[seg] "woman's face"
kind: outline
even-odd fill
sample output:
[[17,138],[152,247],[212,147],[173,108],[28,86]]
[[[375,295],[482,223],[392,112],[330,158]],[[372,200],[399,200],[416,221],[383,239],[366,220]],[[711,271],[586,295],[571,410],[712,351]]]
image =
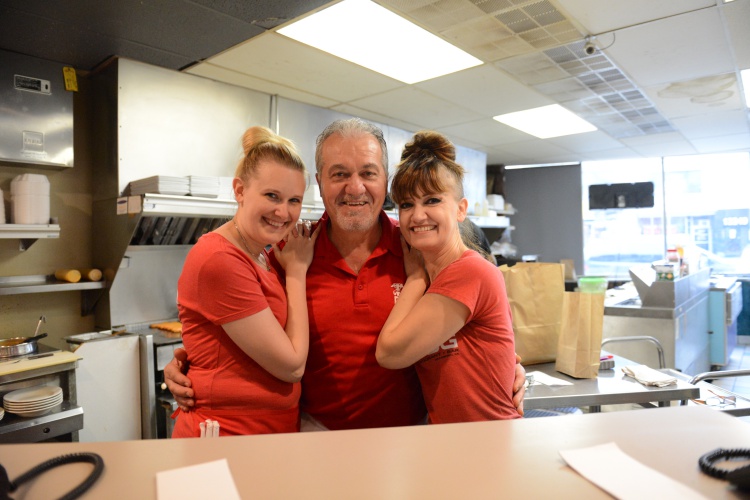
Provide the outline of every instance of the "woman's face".
[[454,185],[455,181],[447,174],[443,174],[444,185],[448,186],[448,191],[440,193],[426,194],[418,192],[411,197],[406,198],[399,206],[399,217],[401,232],[409,244],[424,253],[429,253],[439,251],[456,238],[460,238],[458,222],[465,220],[468,203],[465,198],[459,199]]
[[235,177],[234,185],[235,195],[239,205],[237,216],[246,235],[257,244],[264,246],[279,242],[299,219],[305,188],[305,178],[303,173],[272,160],[264,160],[259,163],[254,174],[245,185]]

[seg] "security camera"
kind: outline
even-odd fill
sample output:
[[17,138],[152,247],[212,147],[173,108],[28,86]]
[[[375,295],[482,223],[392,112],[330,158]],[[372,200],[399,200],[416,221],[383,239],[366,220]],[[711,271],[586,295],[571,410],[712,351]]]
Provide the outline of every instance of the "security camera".
[[592,55],[596,52],[597,48],[592,42],[587,42],[584,46],[584,51],[586,55]]

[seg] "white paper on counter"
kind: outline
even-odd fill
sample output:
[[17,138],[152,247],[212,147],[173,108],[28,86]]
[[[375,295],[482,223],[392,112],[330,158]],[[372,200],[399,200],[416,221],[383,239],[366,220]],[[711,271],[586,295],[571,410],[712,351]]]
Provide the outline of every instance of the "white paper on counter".
[[586,448],[564,450],[559,452],[567,464],[588,480],[615,497],[624,500],[641,500],[646,497],[651,498],[679,498],[683,500],[706,500],[703,496],[679,482],[641,463],[625,453],[613,442]]
[[534,371],[526,374],[527,378],[533,377],[533,383],[530,385],[543,384],[541,385],[553,386],[557,385],[560,386],[573,385],[572,383],[565,380],[553,377],[544,373],[540,371]]
[[156,474],[157,490],[157,499],[162,500],[182,500],[215,498],[225,500],[240,500],[240,496],[233,479],[226,458],[216,461],[160,472]]

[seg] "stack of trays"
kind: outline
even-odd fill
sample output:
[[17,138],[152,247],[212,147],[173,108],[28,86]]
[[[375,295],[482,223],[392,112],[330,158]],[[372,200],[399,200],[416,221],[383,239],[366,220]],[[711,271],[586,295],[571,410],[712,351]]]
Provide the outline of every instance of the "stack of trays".
[[14,391],[5,395],[3,399],[3,406],[5,411],[23,417],[38,417],[46,414],[60,407],[63,400],[63,392],[60,387],[46,386],[38,386]]
[[190,180],[184,177],[168,176],[154,176],[138,180],[131,181],[126,190],[131,195],[137,195],[149,193],[155,194],[178,195],[187,195],[190,191]]
[[220,186],[218,177],[204,176],[188,176],[189,182],[189,194],[193,196],[211,198],[217,198],[219,195]]

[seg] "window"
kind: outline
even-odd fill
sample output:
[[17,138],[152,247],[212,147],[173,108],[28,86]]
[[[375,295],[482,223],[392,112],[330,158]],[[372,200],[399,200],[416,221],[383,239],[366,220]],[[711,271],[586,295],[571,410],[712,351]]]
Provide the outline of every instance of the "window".
[[[584,273],[590,276],[605,276],[615,280],[630,280],[629,269],[633,266],[664,259],[668,247],[682,247],[690,267],[711,267],[714,274],[731,274],[750,273],[750,153],[732,153],[629,160],[582,162],[584,249]],[[654,182],[654,206],[650,208],[628,208],[590,209],[588,203],[588,186],[600,184]]]

